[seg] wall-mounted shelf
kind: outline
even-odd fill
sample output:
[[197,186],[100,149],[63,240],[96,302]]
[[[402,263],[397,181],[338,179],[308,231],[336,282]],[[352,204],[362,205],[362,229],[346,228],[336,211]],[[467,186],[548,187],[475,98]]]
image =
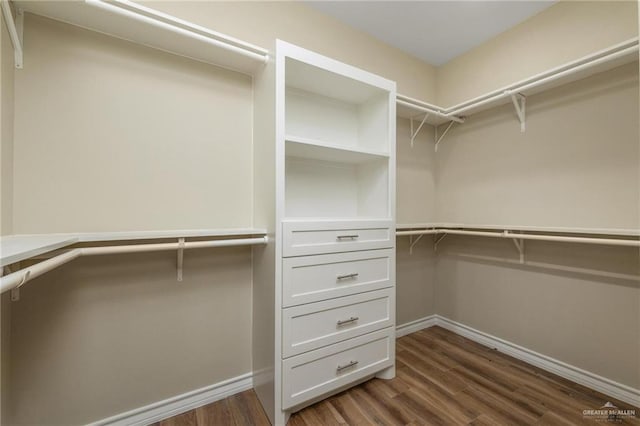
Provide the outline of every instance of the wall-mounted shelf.
[[57,20],[174,54],[251,75],[268,60],[268,51],[262,48],[200,26],[127,0],[41,1],[14,1],[17,9]]
[[151,231],[131,231],[83,233],[37,234],[13,235],[0,237],[0,266],[4,266],[37,256],[78,243],[116,241],[150,240],[155,239],[196,238],[211,238],[237,236],[266,236],[266,230],[250,228],[224,228],[220,229],[167,230]]
[[61,248],[66,247],[78,242],[78,238],[66,235],[25,235],[23,236],[8,236],[0,238],[0,267],[1,267],[50,252]]
[[[145,243],[139,244],[98,246],[73,248],[36,264],[17,271],[10,271],[0,279],[0,293],[12,290],[12,300],[19,300],[19,288],[28,281],[82,256],[177,250],[177,261],[178,281],[182,281],[183,251],[187,249],[254,245],[267,243],[267,231],[263,229],[243,228],[241,229],[213,229],[203,230],[120,232],[87,234],[17,235],[0,238],[0,249],[2,267],[43,254],[84,242],[140,240],[177,238],[178,242]],[[210,240],[185,241],[185,238],[215,238]]]
[[[525,131],[526,115],[526,97],[603,72],[628,63],[638,61],[638,51],[639,47],[638,38],[634,38],[621,43],[617,44],[570,62],[482,95],[445,108],[401,95],[397,95],[397,108],[398,116],[412,120],[412,129],[411,140],[412,144],[417,134],[424,123],[436,126],[446,123],[464,122],[464,117],[506,104],[513,104],[520,125],[521,131]],[[414,124],[419,127],[414,132]]]
[[439,235],[434,242],[434,250],[436,250],[439,243],[448,235],[458,235],[497,238],[506,238],[512,240],[520,256],[520,262],[524,264],[524,240],[531,240],[585,244],[594,244],[614,246],[640,247],[640,230],[628,229],[576,228],[513,226],[481,225],[470,225],[439,223],[430,223],[426,224],[396,225],[396,236],[410,236],[410,254],[417,242],[425,235]]

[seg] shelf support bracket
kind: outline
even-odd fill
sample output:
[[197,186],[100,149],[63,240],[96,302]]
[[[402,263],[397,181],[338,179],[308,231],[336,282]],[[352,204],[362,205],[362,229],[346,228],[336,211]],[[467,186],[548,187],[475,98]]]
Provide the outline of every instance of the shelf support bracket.
[[[24,283],[28,281],[31,271],[27,270],[24,274],[19,284],[15,288],[11,289],[10,294],[10,300],[13,302],[20,300],[20,288]],[[13,272],[10,266],[4,266],[0,271],[0,276],[11,274]],[[20,268],[20,263],[16,263],[18,271]]]
[[519,254],[519,258],[520,264],[524,264],[524,251],[525,247],[524,243],[525,243],[523,239],[519,239],[518,240],[517,235],[513,234],[508,231],[504,232],[505,237],[509,237],[513,239],[512,240]]
[[179,247],[177,253],[177,281],[181,282],[182,280],[183,282],[183,266],[184,252],[185,238],[179,238],[178,243],[179,243]]
[[442,241],[447,235],[448,234],[444,233],[439,237],[438,236],[434,242],[434,251],[437,251],[438,246],[441,241],[442,243]]
[[435,126],[435,141],[436,139],[435,147],[435,151],[437,152],[438,151],[438,147],[442,140],[452,127],[454,125],[455,121],[451,121],[445,130],[442,134],[443,135],[438,136],[438,126]]
[[511,98],[521,125],[521,132],[525,132],[526,128],[526,97],[519,93],[511,94]]
[[409,254],[412,255],[414,246],[421,240],[424,235],[425,234],[420,234],[422,235],[418,235],[416,239],[415,237],[415,241],[412,234],[410,237],[410,243]]
[[14,17],[9,0],[0,0],[0,5],[11,41],[14,49],[14,62],[17,69],[23,69],[23,30],[24,14],[21,9],[16,10],[15,20]]
[[414,127],[414,117],[411,117],[410,121],[411,125],[411,146],[413,149],[415,139],[417,135],[425,123],[428,118],[430,114],[429,113],[425,113],[424,117],[421,122],[417,129],[416,128],[415,133],[413,129]]

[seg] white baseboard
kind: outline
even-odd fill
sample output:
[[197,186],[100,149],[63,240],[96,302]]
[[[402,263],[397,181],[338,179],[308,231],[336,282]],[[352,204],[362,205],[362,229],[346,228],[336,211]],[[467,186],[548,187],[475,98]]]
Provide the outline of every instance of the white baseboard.
[[485,333],[436,314],[434,324],[481,344],[495,349],[508,355],[572,381],[637,407],[640,406],[640,390],[614,381],[563,362],[489,334]]
[[104,419],[91,423],[90,426],[111,425],[144,426],[171,417],[225,398],[232,395],[253,388],[253,373],[247,373],[240,376],[199,389],[142,407]]
[[403,324],[396,327],[396,337],[398,338],[433,326],[436,325],[437,319],[437,315],[434,314],[426,317]]
[[[441,316],[435,314],[397,326],[396,337],[401,337],[414,332],[434,326],[439,326],[483,345],[492,348],[535,366],[582,385],[635,406],[640,406],[640,390],[622,384],[552,358],[489,334]],[[246,374],[190,392],[92,423],[91,426],[118,425],[144,426],[185,412],[249,389],[253,388],[253,373]]]

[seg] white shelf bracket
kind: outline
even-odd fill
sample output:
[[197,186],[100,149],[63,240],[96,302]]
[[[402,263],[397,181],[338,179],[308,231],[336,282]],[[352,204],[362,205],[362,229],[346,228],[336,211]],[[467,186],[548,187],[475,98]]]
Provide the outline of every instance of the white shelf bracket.
[[14,50],[14,62],[17,69],[23,69],[23,36],[22,38],[23,30],[24,14],[22,10],[18,9],[14,18],[9,0],[0,0],[0,5],[2,9],[2,14],[4,18],[7,28]]
[[185,238],[179,238],[178,243],[179,243],[179,247],[177,253],[177,281],[181,282],[182,280],[183,282],[183,266],[184,252]]
[[521,132],[525,132],[526,128],[526,97],[519,93],[511,94],[511,98],[521,125]]
[[[10,299],[13,303],[20,300],[20,287],[28,281],[31,271],[27,270],[24,274],[21,280],[17,286],[10,291]],[[0,272],[2,272],[1,276],[2,275],[7,275],[13,272],[9,266],[5,266]],[[17,269],[20,270],[20,263],[17,263]]]
[[515,246],[518,251],[520,257],[519,258],[520,264],[524,264],[525,261],[524,256],[524,248],[525,250],[524,240],[516,237],[518,236],[507,231],[504,232],[505,237],[509,237],[513,239],[512,240]]
[[434,251],[437,251],[438,246],[441,241],[442,243],[442,241],[447,235],[448,234],[444,233],[434,241]]
[[417,135],[425,123],[428,118],[430,114],[426,112],[420,124],[414,132],[414,117],[411,117],[410,121],[411,127],[411,146],[413,149],[415,139]]
[[435,141],[436,139],[435,149],[436,153],[438,151],[438,147],[442,140],[452,127],[454,125],[455,121],[451,121],[445,130],[442,134],[443,135],[438,136],[438,126],[434,126],[435,128]]
[[421,240],[424,235],[425,234],[420,234],[422,235],[418,235],[416,239],[415,237],[415,241],[413,236],[410,236],[410,243],[409,254],[412,255],[414,246]]

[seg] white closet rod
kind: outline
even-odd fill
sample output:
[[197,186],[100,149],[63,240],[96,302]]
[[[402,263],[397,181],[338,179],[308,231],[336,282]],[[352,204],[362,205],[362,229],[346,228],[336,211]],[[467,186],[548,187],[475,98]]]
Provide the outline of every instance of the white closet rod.
[[186,242],[148,244],[80,248],[72,249],[64,253],[34,265],[9,274],[0,278],[0,293],[20,287],[25,283],[81,256],[101,255],[174,250],[216,247],[241,246],[263,244],[268,243],[268,237],[253,238]]
[[551,235],[533,234],[525,234],[515,233],[508,231],[499,232],[473,231],[450,229],[428,229],[426,230],[419,230],[399,231],[395,232],[397,236],[436,234],[442,234],[463,235],[513,239],[524,240],[536,240],[562,242],[609,245],[621,246],[640,247],[640,240],[602,238],[586,237],[578,237]]
[[448,116],[455,115],[459,115],[469,110],[474,109],[510,96],[514,94],[535,88],[573,74],[579,73],[595,66],[610,62],[638,51],[638,39],[632,40],[586,57],[572,63],[546,72],[533,77],[523,82],[519,82],[499,90],[445,109],[444,111]]
[[435,106],[430,105],[418,100],[407,97],[402,95],[398,95],[396,99],[396,103],[400,105],[405,106],[418,111],[456,122],[463,123],[464,119],[443,112]]
[[115,0],[112,2],[107,2],[103,0],[85,0],[86,4],[148,24],[182,35],[189,37],[252,59],[264,62],[268,62],[268,56],[265,50],[263,54],[261,49],[236,39],[225,36],[223,40],[216,39],[222,37],[222,35],[202,27],[187,22],[168,15],[126,0]]

